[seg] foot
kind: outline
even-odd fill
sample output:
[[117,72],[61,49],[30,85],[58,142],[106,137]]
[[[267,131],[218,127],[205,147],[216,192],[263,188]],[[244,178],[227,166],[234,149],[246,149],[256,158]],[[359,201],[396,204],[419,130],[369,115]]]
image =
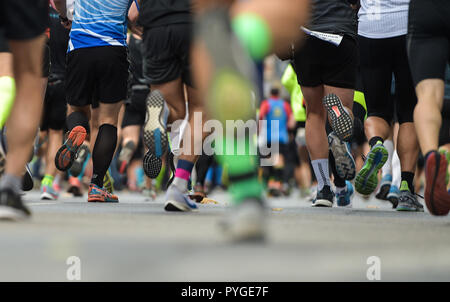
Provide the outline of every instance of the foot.
[[105,189],[98,186],[94,184],[90,184],[89,188],[88,197],[88,202],[108,202],[115,203],[119,202],[118,197],[115,195],[110,193]]
[[366,195],[370,195],[376,188],[378,184],[378,171],[382,168],[388,157],[388,151],[380,141],[371,148],[371,149],[367,156],[364,164],[362,168],[359,172],[356,177],[355,183],[356,191],[361,194]]
[[390,203],[391,202],[393,208],[395,209],[398,205],[399,196],[400,192],[397,186],[391,184],[389,192],[387,195],[387,199]]
[[352,180],[355,178],[356,170],[356,166],[355,162],[351,153],[351,148],[350,143],[342,141],[335,133],[336,132],[331,132],[328,136],[329,147],[332,153],[335,160],[337,173],[338,173],[339,177],[345,180]]
[[201,203],[203,199],[207,196],[204,189],[204,186],[200,184],[196,184],[193,189],[194,192],[188,196],[191,198],[191,199],[198,203]]
[[387,197],[390,191],[392,180],[392,175],[388,174],[382,178],[380,185],[380,188],[377,194],[376,193],[376,198],[382,200],[388,200],[388,197]]
[[75,177],[78,177],[82,172],[86,161],[90,155],[90,151],[88,146],[83,144],[83,146],[82,144],[77,152],[76,157],[70,169],[70,174]]
[[424,210],[423,205],[417,200],[417,196],[410,191],[406,182],[404,181],[400,187],[400,191],[398,205],[396,209],[398,211],[414,211],[423,212]]
[[85,139],[87,134],[85,128],[81,126],[77,126],[72,129],[62,147],[58,151],[55,158],[55,164],[58,169],[62,171],[67,171],[72,165],[76,157],[78,150],[83,143]]
[[79,197],[83,196],[80,180],[76,177],[71,176],[70,178],[69,176],[69,188],[67,192],[73,194],[74,197]]
[[25,167],[25,172],[22,178],[22,190],[25,191],[30,191],[33,189],[34,185],[33,177],[30,169],[27,163]]
[[434,150],[427,158],[425,168],[425,178],[426,182],[425,187],[425,200],[427,207],[431,214],[436,215],[447,215],[450,210],[450,196],[447,191],[446,180],[446,175],[448,168],[448,163],[446,157],[442,154]]
[[245,200],[237,206],[232,207],[229,214],[219,223],[226,237],[232,241],[241,242],[254,242],[263,241],[265,238],[266,231],[265,215],[263,201],[257,198],[250,198]]
[[329,117],[331,126],[336,136],[341,140],[347,142],[351,140],[353,133],[353,120],[351,116],[343,106],[341,101],[337,95],[331,93],[323,98],[322,102],[326,109]]
[[124,174],[129,163],[135,151],[136,147],[134,142],[133,141],[129,141],[123,146],[118,158],[118,171],[120,174]]
[[274,197],[279,197],[283,194],[282,191],[282,186],[281,182],[271,180],[273,181],[269,181],[268,186],[268,195]]
[[151,189],[144,189],[142,192],[143,196],[147,197],[146,198],[146,200],[155,200],[157,196],[157,194],[155,190]]
[[331,190],[330,186],[326,185],[321,189],[323,190],[318,191],[316,196],[312,203],[313,208],[314,207],[332,207],[333,205],[334,198],[334,194]]
[[185,212],[194,211],[198,209],[198,208],[195,202],[189,198],[187,194],[180,191],[179,188],[172,184],[168,189],[166,195],[166,203],[164,209],[167,211],[178,211]]
[[42,185],[41,188],[41,200],[57,200],[58,198],[58,194],[53,188],[53,186],[46,185]]
[[166,129],[169,110],[162,95],[159,90],[153,90],[150,94],[147,100],[147,109],[146,119],[144,127],[144,143],[148,148],[148,152],[144,155],[143,165],[144,171],[148,177],[155,179],[160,173],[162,166],[162,158],[168,149],[168,141]]
[[336,193],[337,206],[340,207],[347,207],[351,208],[352,206],[351,199],[354,193],[353,185],[348,181],[346,181],[346,189],[338,193]]
[[31,216],[31,213],[27,207],[23,203],[20,194],[15,193],[10,189],[0,190],[0,220],[19,220],[27,218]]

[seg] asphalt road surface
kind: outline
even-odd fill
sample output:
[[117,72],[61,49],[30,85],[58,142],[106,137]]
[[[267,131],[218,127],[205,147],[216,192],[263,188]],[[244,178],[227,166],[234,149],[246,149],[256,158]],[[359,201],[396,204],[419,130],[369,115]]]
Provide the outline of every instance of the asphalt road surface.
[[263,244],[232,244],[224,239],[217,224],[227,209],[227,194],[217,193],[210,197],[219,200],[220,204],[201,205],[198,213],[168,213],[163,210],[163,197],[159,196],[156,201],[147,201],[139,194],[119,193],[120,204],[87,204],[86,199],[63,196],[57,201],[39,201],[39,192],[31,192],[24,197],[34,214],[28,222],[0,222],[0,281],[68,281],[67,274],[75,262],[67,262],[70,256],[78,256],[81,281],[369,281],[367,275],[376,268],[382,281],[450,281],[450,217],[433,217],[428,213],[401,213],[391,210],[390,204],[373,199],[367,201],[355,195],[353,209],[331,208],[311,208],[309,201],[300,199],[297,191],[292,196],[268,200],[268,240]]

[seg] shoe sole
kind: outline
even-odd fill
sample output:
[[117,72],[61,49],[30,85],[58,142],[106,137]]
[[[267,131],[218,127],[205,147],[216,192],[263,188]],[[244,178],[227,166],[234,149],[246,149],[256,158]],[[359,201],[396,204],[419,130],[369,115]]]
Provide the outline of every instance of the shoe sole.
[[411,212],[425,212],[423,211],[425,210],[421,209],[414,207],[415,208],[406,206],[398,205],[396,209],[396,211]]
[[195,211],[198,209],[193,209],[185,204],[174,200],[170,200],[168,201],[167,201],[164,208],[166,211],[173,212],[188,212]]
[[339,177],[345,180],[354,180],[356,173],[356,164],[351,153],[349,153],[347,148],[346,143],[342,143],[337,136],[330,134],[328,137],[329,146],[335,160],[336,169]]
[[326,109],[331,120],[331,126],[336,135],[343,141],[348,142],[351,140],[353,133],[353,120],[350,115],[344,108],[341,101],[337,95],[333,94],[329,94],[323,98],[322,102]]
[[[72,165],[75,159],[77,151],[83,143],[85,139],[87,134],[85,128],[81,126],[77,126],[71,130],[67,139],[62,147],[58,151],[55,157],[55,164],[58,170],[63,171],[67,171]],[[69,162],[66,164],[64,164],[64,160],[68,157],[69,155]]]
[[425,202],[430,213],[437,216],[444,216],[448,214],[450,210],[450,196],[447,191],[445,186],[445,192],[444,196],[436,196],[436,186],[439,179],[445,180],[446,172],[444,166],[443,173],[439,173],[441,169],[441,160],[443,156],[436,152],[430,154],[426,163],[425,172],[426,179],[425,192]]
[[352,208],[353,206],[351,202],[350,204],[346,205],[341,205],[337,204],[337,207],[342,208]]
[[28,164],[25,166],[26,170],[24,175],[22,178],[22,190],[25,191],[30,191],[33,189],[34,185],[34,183],[31,171],[30,170]]
[[388,193],[387,199],[392,205],[394,209],[396,209],[398,205],[398,197],[396,196],[389,196],[389,195]]
[[105,203],[119,203],[118,199],[117,201],[106,201],[100,197],[99,198],[93,197],[89,198],[88,197],[88,202],[92,202]]
[[331,207],[333,206],[333,202],[330,201],[325,199],[319,199],[315,201],[315,203],[311,206],[316,207]]
[[144,157],[144,163],[143,167],[147,176],[153,179],[159,175],[162,167],[162,156],[167,153],[168,145],[168,140],[166,130],[163,124],[164,105],[165,101],[161,93],[157,90],[151,92],[146,102],[146,122],[144,128],[144,144],[148,147],[148,151]]
[[45,192],[41,194],[41,198],[39,199],[44,200],[56,200],[58,199],[49,193]]
[[377,174],[379,170],[383,167],[388,158],[388,153],[387,149],[381,146],[375,146],[368,154],[365,162],[363,167],[356,177],[355,184],[356,191],[361,194],[366,195],[370,195],[376,188],[378,184],[378,179]]

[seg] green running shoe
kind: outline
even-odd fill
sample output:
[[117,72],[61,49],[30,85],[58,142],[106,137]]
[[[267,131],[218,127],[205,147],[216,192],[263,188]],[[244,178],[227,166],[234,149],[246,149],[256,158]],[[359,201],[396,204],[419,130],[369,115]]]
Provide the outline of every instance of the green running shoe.
[[355,184],[356,191],[361,194],[366,195],[370,195],[376,188],[378,184],[378,172],[384,165],[388,158],[388,151],[384,146],[381,141],[378,141],[371,149],[366,158],[364,164],[362,168],[359,172],[356,177]]

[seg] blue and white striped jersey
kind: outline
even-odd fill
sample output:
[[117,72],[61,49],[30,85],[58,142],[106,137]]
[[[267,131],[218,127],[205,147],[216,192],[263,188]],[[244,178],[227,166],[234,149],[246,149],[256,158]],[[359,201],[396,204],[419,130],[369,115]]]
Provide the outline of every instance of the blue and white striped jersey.
[[70,37],[68,52],[81,48],[105,46],[126,46],[127,22],[128,11],[133,0],[75,0],[75,4],[74,15]]

